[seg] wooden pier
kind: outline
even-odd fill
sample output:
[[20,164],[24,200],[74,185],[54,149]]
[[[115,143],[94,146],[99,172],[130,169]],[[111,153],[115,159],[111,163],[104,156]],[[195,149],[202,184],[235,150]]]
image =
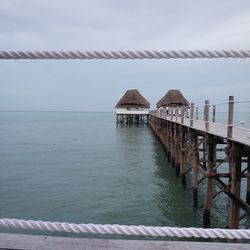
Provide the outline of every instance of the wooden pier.
[[[221,225],[231,229],[238,228],[240,220],[250,214],[250,129],[234,126],[233,123],[234,97],[230,96],[228,102],[228,113],[227,124],[220,124],[215,122],[215,107],[213,107],[212,114],[212,119],[209,119],[210,110],[209,100],[205,101],[203,120],[198,120],[198,112],[193,103],[191,103],[188,116],[184,106],[180,108],[160,109],[150,112],[149,117],[149,124],[153,131],[160,141],[167,155],[168,161],[175,170],[176,177],[180,177],[180,182],[183,188],[187,189],[187,174],[190,170],[192,174],[193,207],[198,208],[202,202],[203,207],[203,227],[207,228],[211,226],[211,209],[214,198],[223,193],[230,199],[229,216],[228,225]],[[205,182],[205,199],[202,201],[198,201],[199,187],[202,182]],[[241,182],[242,178],[247,178],[247,185],[245,197],[241,197]],[[223,164],[223,173],[219,170]],[[227,171],[225,171],[225,164],[227,164]],[[242,169],[243,164],[246,166]],[[242,209],[242,214],[239,213]]]

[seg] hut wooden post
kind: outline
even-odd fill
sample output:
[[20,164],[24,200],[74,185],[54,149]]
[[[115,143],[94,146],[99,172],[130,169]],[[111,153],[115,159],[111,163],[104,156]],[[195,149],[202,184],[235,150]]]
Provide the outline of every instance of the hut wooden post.
[[212,136],[209,136],[208,141],[208,166],[206,176],[206,192],[204,204],[203,219],[203,227],[207,228],[211,226],[210,213],[212,204],[213,188],[213,184],[214,180],[212,175],[214,172],[213,167],[214,169],[216,158],[216,145]]
[[204,114],[205,128],[206,131],[209,131],[209,100],[206,100],[205,103],[204,110]]
[[171,116],[171,121],[173,121],[173,113],[174,111],[172,106],[170,109],[171,114],[170,112]]
[[247,183],[246,198],[246,203],[250,205],[250,158],[248,155],[247,168],[247,175],[248,173],[247,178]]
[[198,175],[198,164],[197,160],[198,146],[196,134],[195,136],[193,133],[192,138],[192,166],[193,184],[193,206],[194,208],[198,208]]
[[[234,152],[232,157],[231,172],[231,193],[237,197],[240,197],[241,183],[241,164],[242,160],[241,156],[235,155],[234,156]],[[229,229],[237,229],[239,225],[239,206],[233,201],[231,201],[229,215]],[[235,143],[233,143],[233,149],[235,149]]]
[[183,105],[181,108],[181,124],[184,124],[184,118],[185,112],[185,108]]
[[191,103],[190,117],[190,127],[193,127],[194,117],[194,103]]
[[234,102],[234,98],[233,96],[229,96],[228,105],[228,121],[227,136],[228,138],[232,138],[233,132],[233,118]]
[[175,110],[175,117],[176,115],[175,120],[177,122],[178,122],[179,112],[179,108],[178,106]]

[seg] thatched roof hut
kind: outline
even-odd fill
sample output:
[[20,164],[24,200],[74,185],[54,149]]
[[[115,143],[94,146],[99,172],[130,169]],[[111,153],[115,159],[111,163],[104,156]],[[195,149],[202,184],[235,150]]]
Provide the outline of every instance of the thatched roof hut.
[[161,100],[157,102],[157,108],[171,106],[189,106],[189,103],[179,90],[169,90],[164,97],[160,99]]
[[148,108],[150,107],[150,103],[143,97],[137,89],[132,89],[134,90],[127,90],[126,92],[118,102],[115,107],[116,108]]

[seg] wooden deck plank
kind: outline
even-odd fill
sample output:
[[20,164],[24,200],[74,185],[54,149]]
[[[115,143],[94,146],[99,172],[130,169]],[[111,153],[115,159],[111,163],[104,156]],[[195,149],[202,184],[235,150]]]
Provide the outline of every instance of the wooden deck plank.
[[236,250],[234,249],[243,250],[248,250],[250,246],[249,244],[216,243],[193,242],[175,241],[167,241],[125,240],[98,239],[78,238],[65,237],[43,236],[36,236],[4,233],[0,233],[0,249],[25,250],[34,250],[32,249],[40,250],[38,249],[49,250],[76,250],[91,249],[95,250],[104,249],[110,250],[117,249],[128,249],[132,250],[139,249],[150,250],[154,249],[161,250],[196,250],[200,249],[205,250]]

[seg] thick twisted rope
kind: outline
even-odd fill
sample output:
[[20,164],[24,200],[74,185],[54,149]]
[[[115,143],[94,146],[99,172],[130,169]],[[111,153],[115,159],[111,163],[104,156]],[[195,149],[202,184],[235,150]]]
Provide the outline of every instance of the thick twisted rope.
[[0,219],[0,227],[4,228],[27,229],[47,231],[51,231],[73,233],[80,233],[103,234],[130,235],[141,236],[159,236],[180,237],[184,237],[191,238],[189,237],[200,238],[216,238],[239,239],[250,239],[250,230],[246,229],[220,229],[216,228],[214,229],[192,228],[165,227],[139,226],[115,225],[85,224],[64,223],[56,222],[50,222],[29,220],[25,220],[2,218],[4,219]]
[[146,50],[144,51],[0,51],[0,59],[178,59],[211,58],[250,58],[250,50],[227,50],[229,51],[224,50],[202,51],[198,50],[190,51],[184,51],[180,50],[176,51],[171,50],[163,51],[152,51]]

